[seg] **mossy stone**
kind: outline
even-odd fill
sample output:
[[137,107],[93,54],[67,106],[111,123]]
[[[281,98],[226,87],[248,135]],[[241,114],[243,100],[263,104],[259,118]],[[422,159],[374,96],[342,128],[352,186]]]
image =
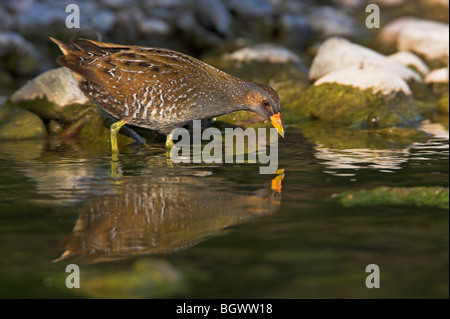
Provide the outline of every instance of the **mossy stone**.
[[435,186],[433,187],[379,187],[371,190],[351,191],[342,193],[335,196],[334,198],[344,206],[351,206],[394,205],[404,205],[427,206],[436,207],[449,210],[449,188]]
[[[106,148],[104,149],[110,148],[110,129],[111,121],[99,115],[97,115],[90,118],[84,122],[79,135],[84,141],[84,143],[92,143],[98,146],[102,146]],[[128,136],[124,134],[124,130],[120,129],[118,136],[118,142],[119,146],[126,145],[137,142],[135,140]]]
[[0,107],[0,139],[16,139],[39,138],[47,135],[47,131],[45,126],[41,119],[35,114],[19,107],[8,103],[6,103]]
[[72,104],[68,105],[63,108],[48,100],[46,96],[42,98],[39,97],[32,100],[26,100],[18,102],[17,105],[38,115],[45,120],[56,120],[60,121],[64,123],[69,123],[74,121],[82,117],[86,109],[95,106],[91,103],[83,104]]
[[445,92],[439,100],[438,103],[438,109],[439,113],[444,114],[449,114],[449,91]]
[[412,97],[399,92],[394,96],[383,96],[379,94],[374,94],[369,90],[363,91],[354,87],[336,84],[323,84],[319,86],[310,86],[289,108],[295,109],[300,119],[309,120],[313,119],[359,129],[375,129],[396,126],[415,126],[422,118],[419,113]]

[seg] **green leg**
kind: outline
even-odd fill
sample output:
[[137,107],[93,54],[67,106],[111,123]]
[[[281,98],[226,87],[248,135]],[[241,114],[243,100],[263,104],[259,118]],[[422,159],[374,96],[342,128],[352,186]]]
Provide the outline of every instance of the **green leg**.
[[111,125],[110,132],[111,146],[112,154],[112,158],[115,162],[117,160],[118,152],[119,154],[117,139],[117,135],[121,127],[127,123],[123,120],[119,120],[121,121],[116,122]]

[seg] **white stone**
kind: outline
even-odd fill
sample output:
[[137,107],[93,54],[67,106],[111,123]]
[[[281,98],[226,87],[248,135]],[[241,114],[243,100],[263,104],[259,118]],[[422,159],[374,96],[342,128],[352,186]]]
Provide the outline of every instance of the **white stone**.
[[59,68],[48,71],[40,75],[26,84],[11,96],[11,100],[14,104],[24,100],[33,100],[37,98],[44,98],[45,95],[48,100],[61,107],[68,105],[77,103],[80,104],[86,104],[89,100],[79,88],[77,83],[70,70],[64,67]]
[[285,47],[273,44],[256,44],[246,47],[242,48],[230,54],[225,55],[225,58],[228,59],[238,61],[255,61],[277,63],[286,63],[290,62],[299,63],[301,62],[299,57],[294,53]]
[[398,35],[403,28],[410,23],[418,20],[417,18],[408,16],[406,17],[402,17],[394,20],[382,27],[378,35],[379,42],[385,46],[392,47],[396,47],[397,39]]
[[433,21],[421,20],[417,20],[406,24],[400,31],[397,38],[397,47],[399,51],[411,51],[424,57],[428,61],[438,61],[448,63],[449,55],[449,25],[442,23]]
[[330,7],[325,6],[323,7],[315,7],[312,11],[307,17],[310,27],[315,31],[322,34],[326,37],[335,36],[354,36],[360,34],[362,30],[361,28],[352,17],[345,13],[344,11]]
[[402,92],[407,95],[411,94],[411,91],[407,83],[400,77],[395,74],[385,70],[379,70],[375,69],[371,70],[351,69],[352,68],[330,72],[319,79],[314,84],[316,87],[325,83],[334,83],[351,86],[363,90],[371,90],[374,94],[377,93],[387,96],[394,94],[398,92]]
[[156,18],[147,18],[138,22],[138,30],[142,33],[146,35],[156,34],[161,35],[166,35],[170,33],[171,32],[170,27],[166,22],[160,19]]
[[427,65],[416,55],[410,52],[406,51],[402,51],[391,55],[387,57],[400,63],[405,66],[410,67],[414,67],[421,75],[425,75],[430,71]]
[[374,70],[379,70],[392,73],[405,80],[414,80],[418,82],[422,82],[422,78],[419,74],[399,63],[377,52],[339,37],[333,37],[324,42],[320,48],[312,63],[309,76],[310,80],[315,80],[330,72],[349,68],[353,69]]
[[449,70],[447,66],[443,68],[433,70],[426,75],[424,79],[424,82],[428,84],[435,83],[449,83]]

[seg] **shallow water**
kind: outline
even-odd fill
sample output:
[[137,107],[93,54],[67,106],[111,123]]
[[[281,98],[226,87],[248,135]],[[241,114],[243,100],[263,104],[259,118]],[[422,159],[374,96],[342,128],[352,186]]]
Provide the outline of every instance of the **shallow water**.
[[[148,149],[128,148],[122,151],[117,164],[112,164],[108,152],[101,149],[86,149],[76,142],[44,141],[2,142],[0,146],[0,250],[0,297],[25,298],[81,297],[248,298],[448,298],[448,257],[449,245],[448,210],[430,207],[396,206],[344,207],[332,199],[332,195],[349,190],[371,189],[380,186],[448,186],[448,131],[437,126],[439,131],[425,141],[378,148],[357,142],[344,149],[308,139],[314,132],[289,128],[285,139],[279,141],[279,168],[284,169],[284,176],[260,175],[258,164],[176,164],[168,162],[161,142]],[[66,289],[66,266],[70,264],[78,264],[81,276],[79,289]],[[380,289],[368,289],[365,284],[368,264],[377,264],[380,269]]]

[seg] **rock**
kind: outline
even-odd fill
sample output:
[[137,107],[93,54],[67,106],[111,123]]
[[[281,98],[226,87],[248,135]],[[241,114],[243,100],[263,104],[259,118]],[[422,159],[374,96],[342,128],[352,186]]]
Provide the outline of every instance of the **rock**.
[[410,52],[404,51],[402,51],[388,56],[388,58],[392,59],[401,64],[407,67],[411,67],[413,68],[419,73],[423,76],[427,74],[429,70],[428,66],[416,55]]
[[[34,32],[53,23],[58,22],[63,25],[68,14],[65,11],[67,3],[64,1],[31,1],[31,4],[27,6],[24,10],[20,11],[16,18],[21,32],[27,32],[29,31]],[[84,14],[80,14],[81,19]],[[86,12],[84,9],[82,12]]]
[[254,61],[266,62],[275,63],[287,63],[292,62],[297,63],[301,63],[300,58],[294,53],[288,49],[282,46],[273,44],[265,43],[267,44],[257,44],[242,48],[230,54],[227,54],[223,57],[226,59],[243,62]]
[[90,27],[95,30],[101,33],[106,33],[114,28],[115,25],[117,20],[116,21],[116,16],[114,12],[109,10],[103,9],[102,9],[94,15],[91,15],[89,23]]
[[377,3],[379,5],[385,8],[389,7],[393,7],[403,5],[405,2],[405,0],[378,0]]
[[87,271],[85,279],[83,294],[88,297],[93,298],[134,298],[138,299],[147,298],[164,298],[185,293],[185,279],[182,273],[170,263],[164,259],[150,258],[147,257],[135,260],[130,269],[118,271],[106,271],[100,274],[93,271]]
[[137,27],[139,32],[145,36],[154,35],[167,35],[171,33],[171,29],[168,23],[163,20],[155,18],[145,18],[143,19],[139,19],[137,22]]
[[399,126],[415,126],[422,118],[419,113],[412,97],[400,91],[393,95],[387,96],[381,93],[374,94],[372,88],[365,90],[353,86],[333,83],[322,83],[318,85],[311,86],[298,97],[296,101],[296,106],[291,106],[295,111],[298,120],[314,120],[339,126],[357,129],[376,129]]
[[[447,92],[443,94],[443,96],[439,99],[438,104],[438,109],[439,113],[444,114],[449,114],[449,92]],[[448,125],[448,116],[447,118],[447,127]],[[448,135],[448,130],[447,133]],[[448,140],[448,137],[447,138]]]
[[156,8],[171,8],[181,6],[185,0],[148,0],[146,1],[141,1],[144,8],[151,11],[155,9]]
[[219,129],[224,129],[227,127],[236,127],[236,126],[245,128],[252,127],[256,128],[257,127],[271,127],[270,121],[265,121],[265,119],[257,114],[253,112],[247,111],[238,111],[231,113],[227,114],[216,117],[211,120],[214,124],[214,126],[221,128]]
[[418,82],[422,82],[421,76],[403,65],[372,50],[338,37],[333,37],[324,42],[320,48],[312,63],[309,76],[310,80],[316,80],[330,72],[345,69],[383,70],[395,74],[406,81],[413,80]]
[[135,1],[125,0],[101,0],[101,3],[107,7],[108,7],[112,9],[120,9],[125,7],[129,5],[136,5]]
[[362,27],[357,24],[355,20],[344,12],[340,10],[336,9],[332,7],[317,7],[307,16],[309,24],[313,31],[318,32],[326,38],[332,36],[353,37],[357,36],[362,35]]
[[418,19],[414,17],[401,17],[386,24],[380,31],[377,37],[378,42],[388,50],[393,50],[396,48],[397,40],[399,34],[402,29],[407,25],[414,21],[418,21]]
[[274,11],[272,6],[269,1],[265,0],[228,0],[224,3],[231,11],[236,13],[241,16],[246,17],[263,17],[272,15]]
[[79,88],[75,79],[69,69],[62,67],[45,72],[26,84],[11,96],[11,102],[22,105],[45,119],[62,119],[66,121],[71,121],[75,119],[77,112],[73,110],[72,106],[81,106],[75,109],[84,109],[89,100]]
[[48,129],[49,133],[53,135],[57,135],[63,132],[63,127],[58,122],[54,120],[50,120],[48,125]]
[[225,36],[230,34],[231,17],[229,12],[225,5],[219,0],[195,0],[195,7],[199,19],[206,27],[214,30],[220,34]]
[[417,21],[412,21],[406,24],[400,31],[397,38],[397,48],[401,51],[411,51],[425,58],[429,62],[436,62],[448,64],[449,56],[449,25],[433,21],[421,20],[415,20]]
[[426,206],[449,210],[449,187],[431,186],[433,187],[380,187],[370,190],[349,191],[334,195],[334,199],[341,203],[342,205],[347,207],[352,206],[377,206],[382,205],[397,206],[401,205],[408,206],[414,205],[419,207]]
[[400,92],[404,93],[406,95],[410,95],[411,91],[407,83],[400,77],[386,70],[346,69],[343,70],[333,71],[325,75],[316,81],[313,85],[318,86],[327,83],[334,83],[351,86],[363,90],[370,90],[373,94],[380,93],[384,96],[392,96]]
[[[19,33],[11,31],[0,32],[0,67],[15,75],[24,76],[38,73],[50,68],[50,64],[47,58],[38,52],[34,45],[29,42]],[[3,62],[6,65],[2,66]]]
[[16,22],[12,14],[4,7],[0,6],[0,30],[11,30],[15,28],[16,26]]
[[428,84],[437,83],[449,83],[449,70],[448,66],[443,68],[433,70],[426,75],[424,79],[424,82]]
[[42,121],[37,115],[32,113],[17,106],[5,104],[0,107],[0,139],[23,139],[44,137],[47,133],[45,126]]
[[307,19],[304,15],[300,14],[292,14],[284,14],[280,19],[280,23],[282,31],[281,34],[282,43],[296,49],[300,50],[306,45],[310,38],[312,33],[312,30]]

